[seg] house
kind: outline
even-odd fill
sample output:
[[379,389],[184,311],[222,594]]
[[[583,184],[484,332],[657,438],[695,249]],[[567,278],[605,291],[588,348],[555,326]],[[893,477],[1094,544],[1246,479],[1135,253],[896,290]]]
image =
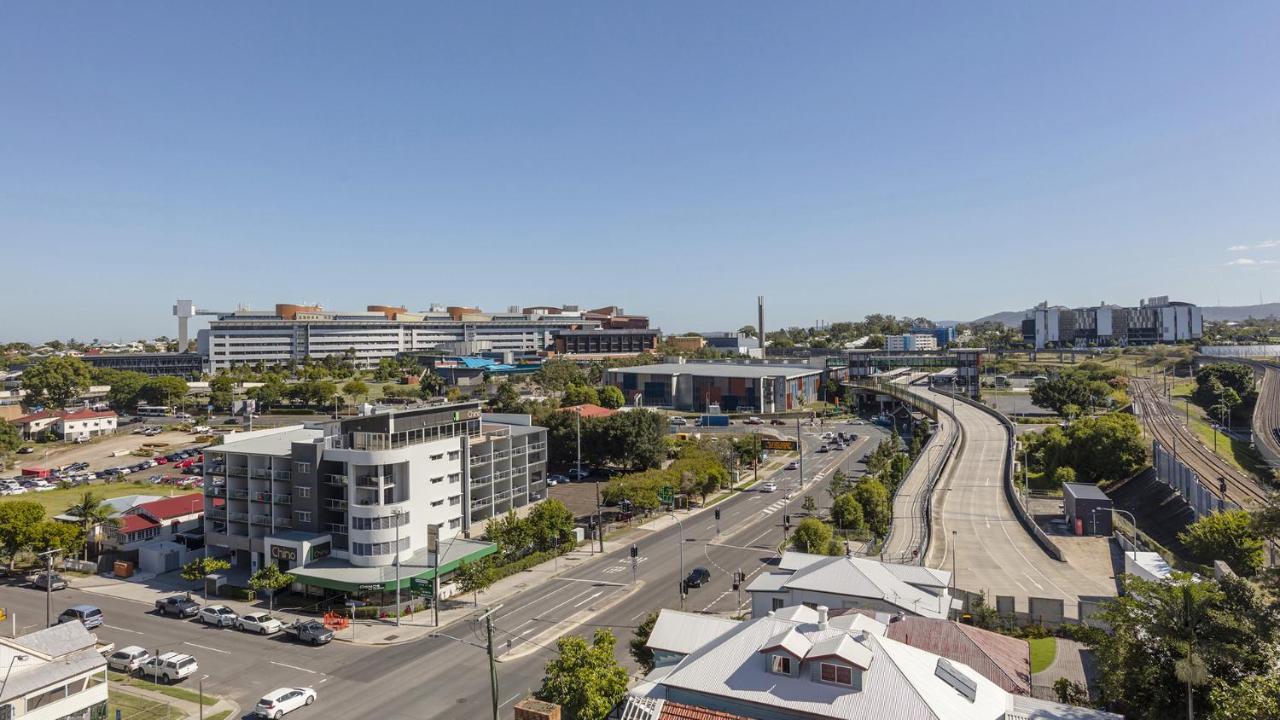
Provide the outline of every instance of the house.
[[1007,692],[1023,695],[1031,695],[1031,677],[1028,641],[948,620],[918,617],[904,617],[887,625],[886,637],[967,665]]
[[582,418],[605,417],[609,417],[619,411],[594,404],[588,403],[583,404],[569,406],[561,408],[561,411],[565,412],[578,413]]
[[50,431],[66,440],[73,440],[113,433],[117,426],[117,415],[111,411],[97,411],[86,408],[79,410],[68,411],[58,410],[44,410],[19,417],[11,422],[17,426],[23,439],[30,440],[37,438],[45,431]]
[[752,617],[762,617],[774,610],[793,605],[824,606],[835,608],[858,608],[877,612],[946,619],[953,604],[948,588],[950,573],[921,566],[879,562],[868,558],[818,555],[785,551],[776,571],[758,575],[746,589],[751,597]]
[[[153,500],[129,507],[117,516],[118,525],[107,529],[105,543],[108,548],[116,551],[140,549],[141,545],[158,539],[171,542],[178,541],[185,535],[199,535],[203,533],[204,498],[203,494],[186,494],[173,497]],[[213,498],[214,507],[221,507],[225,501],[221,498]],[[182,545],[192,544],[183,540]]]
[[52,410],[42,410],[37,412],[21,416],[11,421],[18,429],[20,436],[25,440],[32,440],[38,438],[45,430],[51,430],[60,417],[60,412]]
[[[674,618],[668,629],[678,627],[699,636],[676,661],[656,667],[630,690],[620,713],[621,720],[736,720],[743,718],[778,720],[879,720],[883,718],[930,720],[1117,720],[1114,714],[1038,700],[1008,692],[971,667],[887,637],[886,626],[860,612],[831,617],[826,607],[795,606],[729,625],[691,615]],[[670,611],[663,609],[655,626],[656,631]]]
[[106,659],[95,647],[97,640],[79,621],[58,625],[14,638],[0,638],[0,667],[7,668],[0,689],[0,718],[21,718],[25,720],[83,720],[106,717],[108,693]]

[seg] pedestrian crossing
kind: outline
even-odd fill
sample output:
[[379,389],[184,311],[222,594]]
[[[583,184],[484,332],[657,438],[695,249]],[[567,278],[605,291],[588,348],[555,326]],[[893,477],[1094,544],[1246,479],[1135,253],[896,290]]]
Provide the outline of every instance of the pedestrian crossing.
[[766,515],[770,515],[786,506],[786,500],[779,500],[762,509],[761,512]]

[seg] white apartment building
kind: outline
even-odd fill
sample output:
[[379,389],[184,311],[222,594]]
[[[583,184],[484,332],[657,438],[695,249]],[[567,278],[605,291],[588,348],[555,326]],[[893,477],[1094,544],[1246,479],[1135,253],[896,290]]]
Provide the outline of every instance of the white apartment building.
[[937,339],[934,335],[926,333],[910,333],[899,335],[885,335],[885,350],[892,351],[934,351],[938,349]]
[[117,414],[112,411],[97,411],[89,409],[71,411],[63,413],[56,424],[55,431],[66,440],[73,440],[114,433],[117,427]]
[[7,720],[106,720],[108,693],[106,658],[96,649],[97,638],[78,621],[58,625],[14,638],[0,638],[0,667],[6,668],[0,688],[0,718]]
[[1069,308],[1041,303],[1029,311],[1021,326],[1024,341],[1038,349],[1048,347],[1134,345],[1198,341],[1202,336],[1203,325],[1201,309],[1194,304],[1170,300],[1168,295],[1142,299],[1137,307],[1125,307],[1101,303],[1095,307]]

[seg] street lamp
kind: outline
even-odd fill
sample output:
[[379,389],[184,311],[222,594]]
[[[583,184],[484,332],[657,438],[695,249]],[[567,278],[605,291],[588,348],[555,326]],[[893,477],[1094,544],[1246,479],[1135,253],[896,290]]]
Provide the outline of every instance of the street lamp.
[[681,584],[680,603],[682,611],[684,607],[684,584],[685,576],[684,572],[683,553],[684,537],[682,524],[680,520],[674,513],[669,512],[665,513],[676,521],[678,528],[680,541],[679,546],[680,582]]
[[397,628],[401,625],[401,614],[400,595],[401,589],[400,564],[400,533],[401,517],[403,510],[397,507],[392,510],[395,524],[395,553],[394,557],[395,571],[395,598],[396,612],[395,619]]
[[31,658],[30,656],[23,654],[15,654],[11,660],[5,674],[4,678],[0,682],[0,697],[2,697],[3,690],[8,678],[11,673],[14,664],[19,661],[25,661]]

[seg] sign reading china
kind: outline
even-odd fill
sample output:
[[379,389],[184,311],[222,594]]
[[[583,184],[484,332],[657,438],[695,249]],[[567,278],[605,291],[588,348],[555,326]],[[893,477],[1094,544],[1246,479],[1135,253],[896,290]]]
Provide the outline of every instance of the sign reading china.
[[325,542],[312,546],[310,553],[310,560],[315,561],[327,557],[331,554],[331,542]]
[[297,561],[297,549],[279,545],[272,545],[270,553],[272,558],[293,561]]

